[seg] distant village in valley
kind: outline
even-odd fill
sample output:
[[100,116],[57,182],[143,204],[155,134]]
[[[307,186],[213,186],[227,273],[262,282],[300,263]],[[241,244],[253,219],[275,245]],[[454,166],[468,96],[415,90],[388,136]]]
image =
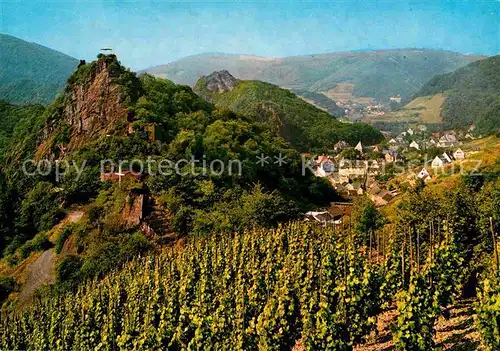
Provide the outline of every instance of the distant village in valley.
[[452,130],[441,132],[430,132],[425,124],[417,124],[396,135],[389,132],[384,132],[386,139],[382,144],[367,146],[360,141],[354,146],[342,140],[333,145],[331,152],[318,155],[305,155],[311,157],[311,163],[316,176],[326,178],[346,202],[334,202],[327,211],[311,212],[306,213],[306,219],[324,223],[342,224],[343,216],[350,216],[350,208],[357,197],[365,195],[372,200],[376,207],[383,207],[409,187],[414,187],[419,183],[427,183],[452,170],[471,155],[479,151],[478,147],[471,149],[463,145],[479,136],[474,135],[474,126],[470,126],[465,132]]

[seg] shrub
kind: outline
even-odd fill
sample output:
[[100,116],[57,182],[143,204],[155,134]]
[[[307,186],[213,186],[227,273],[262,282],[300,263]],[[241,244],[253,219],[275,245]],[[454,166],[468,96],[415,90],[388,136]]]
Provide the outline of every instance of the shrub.
[[33,252],[40,251],[44,251],[52,247],[52,243],[48,239],[47,235],[40,233],[33,238],[33,239],[26,241],[26,242],[20,249],[21,259],[25,259],[26,258]]
[[17,286],[17,284],[14,278],[10,277],[8,277],[0,276],[0,304],[4,302],[12,292],[16,290]]
[[498,278],[496,282],[487,279],[483,281],[482,288],[478,293],[478,301],[476,305],[476,315],[475,319],[477,327],[481,335],[484,345],[490,350],[500,350],[500,283]]
[[66,240],[71,234],[71,232],[72,232],[70,228],[65,228],[56,239],[56,247],[55,249],[57,254],[60,254],[63,248],[64,244]]
[[56,268],[56,280],[58,284],[70,281],[74,281],[75,282],[79,280],[80,274],[80,270],[83,264],[83,260],[79,256],[75,255],[67,255],[60,261]]
[[434,346],[433,336],[434,332],[434,325],[438,315],[439,309],[437,301],[428,289],[426,280],[424,276],[416,273],[412,278],[408,291],[402,291],[397,294],[397,320],[393,332],[394,343],[397,350],[408,350],[423,351],[432,350]]
[[125,243],[121,245],[121,259],[126,260],[130,259],[138,255],[146,252],[152,248],[152,245],[148,239],[140,232],[136,232],[128,237]]
[[82,266],[81,272],[82,278],[92,278],[102,276],[110,270],[117,267],[121,260],[121,255],[120,248],[116,243],[106,242],[95,249],[87,258]]

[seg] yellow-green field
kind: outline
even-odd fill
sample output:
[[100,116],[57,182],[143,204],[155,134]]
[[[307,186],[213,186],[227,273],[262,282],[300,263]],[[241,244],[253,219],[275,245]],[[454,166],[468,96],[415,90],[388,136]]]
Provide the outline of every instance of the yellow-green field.
[[336,88],[329,89],[328,91],[320,92],[329,98],[335,101],[343,102],[343,103],[347,102],[351,100],[354,88],[354,84],[348,83],[337,83],[335,87]]
[[386,123],[395,122],[421,123],[430,124],[438,124],[442,122],[441,115],[441,108],[445,99],[445,94],[437,94],[431,96],[419,97],[413,100],[402,108],[401,110],[388,113],[382,116],[373,116],[369,115],[364,118],[364,122],[382,122]]

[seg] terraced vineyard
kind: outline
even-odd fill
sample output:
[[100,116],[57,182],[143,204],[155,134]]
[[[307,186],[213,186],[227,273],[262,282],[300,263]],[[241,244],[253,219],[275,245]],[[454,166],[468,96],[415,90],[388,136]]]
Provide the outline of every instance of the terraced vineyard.
[[461,264],[460,255],[450,235],[437,236],[424,266],[420,266],[413,261],[411,236],[396,236],[383,264],[377,264],[351,231],[343,232],[301,223],[292,223],[273,230],[255,230],[231,236],[221,235],[200,239],[192,238],[183,249],[170,248],[155,256],[135,259],[113,274],[80,286],[76,292],[39,300],[32,308],[20,315],[5,316],[1,321],[1,349],[58,350],[105,349],[109,350],[152,349],[192,350],[198,349],[233,350],[288,350],[298,345],[309,350],[351,350],[355,344],[364,343],[377,326],[377,316],[396,295],[397,315],[393,335],[394,343],[399,350],[428,350],[434,346],[432,335],[435,322],[440,313],[440,307],[449,303],[456,288],[457,265]]

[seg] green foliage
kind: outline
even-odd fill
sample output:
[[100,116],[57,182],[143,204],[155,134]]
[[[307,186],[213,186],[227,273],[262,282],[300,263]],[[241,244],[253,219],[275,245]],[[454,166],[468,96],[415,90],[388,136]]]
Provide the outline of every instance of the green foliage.
[[447,127],[453,128],[459,127],[463,128],[473,123],[477,123],[475,132],[479,134],[490,134],[494,133],[498,130],[500,123],[500,97],[499,93],[500,89],[500,81],[499,77],[500,67],[500,56],[494,56],[486,59],[474,62],[453,72],[438,76],[432,79],[425,85],[421,89],[416,96],[425,96],[445,92],[447,97],[444,103],[442,115]]
[[353,148],[348,148],[344,150],[339,154],[340,159],[344,158],[348,160],[358,160],[362,159],[362,157],[361,153],[357,150]]
[[487,279],[483,280],[481,288],[478,291],[478,300],[475,306],[476,315],[475,320],[478,329],[481,334],[483,343],[489,351],[492,351],[500,349],[500,283],[498,277],[496,280],[493,276],[493,279]]
[[[352,350],[352,345],[375,329],[374,316],[378,312],[377,297],[371,293],[379,288],[371,266],[351,243],[344,241],[344,235],[327,228],[311,227],[298,222],[282,226],[275,230],[250,230],[242,234],[226,235],[216,234],[211,238],[191,238],[182,250],[165,250],[158,255],[132,260],[119,269],[114,269],[101,280],[92,280],[58,296],[43,296],[23,314],[0,320],[0,348],[16,349],[29,347],[62,350],[77,348],[93,349],[101,345],[111,349],[201,349],[208,344],[214,349],[239,349],[283,350],[292,348],[303,335],[304,346],[309,350]],[[89,265],[76,256],[66,256],[57,266],[58,283],[67,283],[89,272]],[[118,248],[108,244],[99,251],[101,262],[94,261],[93,265],[115,264]]]
[[[433,347],[433,328],[436,318],[462,293],[471,293],[462,289],[472,272],[491,272],[491,263],[484,259],[489,249],[482,240],[478,240],[482,222],[490,218],[495,211],[492,202],[497,201],[496,196],[492,191],[496,182],[478,185],[474,183],[472,189],[465,183],[459,182],[454,189],[449,189],[440,194],[433,193],[426,187],[418,191],[411,192],[400,204],[396,226],[398,233],[392,238],[389,254],[385,267],[385,279],[381,291],[383,301],[390,302],[395,291],[400,290],[398,294],[398,320],[393,331],[393,337],[397,348],[403,350],[427,350]],[[492,335],[489,331],[492,325],[491,309],[486,298],[475,308],[479,309],[484,305],[484,314],[479,324],[484,323],[484,336],[491,339]],[[486,201],[485,197],[491,197],[495,200]],[[477,207],[481,207],[483,211],[476,211]]]
[[17,218],[16,225],[27,238],[41,231],[45,231],[50,229],[61,219],[64,214],[60,207],[58,200],[58,195],[55,191],[54,187],[49,182],[38,182],[36,186],[27,193],[26,198],[21,202],[19,218]]
[[[9,246],[7,253],[11,253],[25,241],[38,232],[50,229],[63,214],[58,204],[72,205],[91,202],[89,217],[93,229],[113,236],[125,230],[120,223],[126,192],[110,190],[108,182],[100,182],[101,160],[125,160],[153,158],[157,162],[167,158],[175,164],[178,160],[196,158],[194,165],[182,163],[183,177],[173,171],[157,176],[158,164],[152,166],[151,175],[145,181],[154,198],[161,198],[166,189],[178,199],[175,208],[162,208],[166,217],[170,216],[172,230],[184,235],[194,230],[201,233],[223,230],[241,230],[247,225],[275,226],[280,221],[296,218],[300,212],[317,205],[324,205],[335,199],[335,193],[325,180],[316,178],[307,170],[303,176],[300,154],[284,141],[270,132],[267,126],[252,122],[248,117],[215,107],[197,96],[189,87],[176,85],[169,81],[144,75],[139,78],[121,66],[115,55],[101,55],[96,62],[81,64],[70,78],[65,92],[44,110],[25,110],[27,116],[17,123],[8,142],[2,164],[5,170],[5,178],[0,176],[0,186],[5,190],[0,198],[0,207],[5,209],[5,217],[12,213],[12,218],[2,222],[2,248]],[[91,84],[98,71],[107,68],[112,81],[123,91],[121,105],[129,110],[133,132],[127,135],[123,123],[110,127],[109,135],[88,139],[62,156],[57,144],[73,144],[74,133],[63,117],[69,95],[76,88]],[[54,172],[46,176],[26,176],[18,170],[25,158],[32,158],[41,139],[46,141],[43,145],[61,159],[60,168],[63,177],[56,181]],[[273,163],[263,167],[255,163],[261,152],[272,157],[284,154],[287,164],[280,167]],[[209,172],[212,160],[222,160],[227,168],[220,175]],[[315,113],[320,113],[289,92],[286,99],[298,100]],[[149,140],[153,128],[157,137],[156,143]],[[78,242],[79,248],[86,250],[90,245]],[[53,127],[47,138],[47,122]],[[324,117],[333,122],[332,117],[323,113]],[[8,205],[13,196],[15,200],[13,206]],[[256,183],[260,190],[254,191]],[[129,170],[126,164],[122,171]]]
[[434,325],[439,313],[439,306],[430,289],[429,289],[424,275],[416,274],[412,277],[408,291],[401,291],[397,296],[397,304],[398,312],[397,321],[393,333],[394,344],[397,350],[406,351],[425,351],[432,350],[434,346],[433,336],[434,332]]
[[63,248],[64,244],[66,240],[71,234],[71,229],[67,227],[58,235],[58,236],[56,240],[55,249],[56,253],[59,254],[60,254]]
[[336,105],[335,101],[329,98],[325,95],[321,93],[314,92],[306,90],[296,89],[291,90],[298,96],[306,99],[311,100],[314,105],[322,109],[326,109],[328,113],[336,117],[341,117],[345,115],[345,110]]
[[103,277],[108,272],[118,266],[121,260],[120,255],[120,246],[116,243],[108,241],[98,245],[89,253],[84,262],[81,269],[81,277],[86,278]]
[[0,100],[0,160],[3,158],[4,152],[9,144],[10,139],[14,133],[16,126],[24,123],[34,116],[39,116],[43,114],[44,108],[39,105],[16,106]]
[[75,255],[65,255],[57,265],[56,270],[56,282],[59,284],[78,281],[81,267],[82,267],[83,261],[79,256]]
[[35,237],[31,239],[26,241],[17,251],[15,255],[12,259],[16,261],[17,263],[26,258],[33,252],[41,251],[45,251],[53,246],[46,235],[42,233],[38,233]]
[[360,243],[367,246],[372,244],[371,240],[373,239],[373,233],[384,225],[386,221],[384,217],[376,208],[373,202],[366,196],[360,196],[355,199],[352,211],[352,220],[354,224],[354,228],[358,234],[357,237]]
[[[323,149],[332,148],[337,141],[342,140],[354,144],[361,140],[364,144],[373,144],[382,140],[383,136],[375,129],[368,125],[357,123],[342,123],[337,121],[329,114],[309,104],[289,91],[270,84],[258,81],[239,81],[233,89],[226,92],[211,94],[210,98],[217,107],[228,108],[236,112],[242,113],[252,118],[254,122],[264,123],[273,133],[277,133],[297,149],[303,151],[311,151],[311,149]],[[198,82],[195,88],[196,92],[204,89],[203,82]]]
[[0,51],[2,54],[0,57],[0,75],[2,78],[2,84],[0,88],[0,99],[1,99],[17,104],[49,103],[63,87],[68,77],[78,64],[78,60],[56,51],[34,43],[27,42],[9,35],[0,34]]

